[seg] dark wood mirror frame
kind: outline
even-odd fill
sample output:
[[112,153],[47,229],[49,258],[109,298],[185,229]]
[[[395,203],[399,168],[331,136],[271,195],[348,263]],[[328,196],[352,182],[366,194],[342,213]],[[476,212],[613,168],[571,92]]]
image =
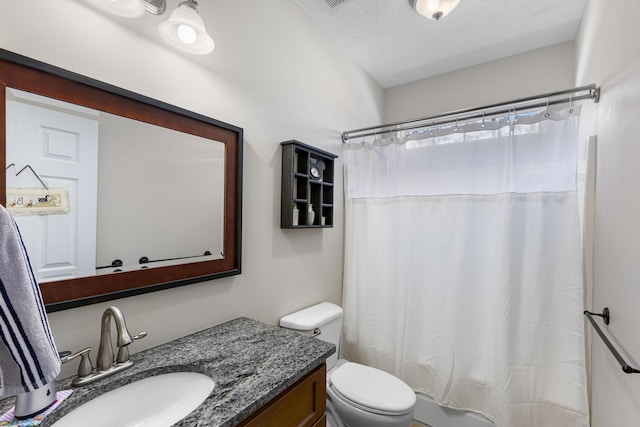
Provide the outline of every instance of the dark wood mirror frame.
[[[175,130],[225,143],[224,244],[224,258],[215,260],[56,281],[39,284],[47,310],[51,312],[175,287],[233,275],[241,274],[242,163],[243,129],[86,77],[4,50],[0,49],[0,164],[6,168],[6,88],[14,88]],[[0,176],[0,202],[6,206],[6,173]]]

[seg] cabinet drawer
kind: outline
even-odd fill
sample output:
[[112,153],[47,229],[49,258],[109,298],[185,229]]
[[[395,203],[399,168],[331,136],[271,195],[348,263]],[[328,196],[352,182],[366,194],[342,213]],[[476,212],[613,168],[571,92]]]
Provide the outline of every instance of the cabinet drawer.
[[326,365],[324,364],[317,368],[259,410],[247,420],[238,425],[244,427],[324,427],[326,423],[325,419],[326,401]]

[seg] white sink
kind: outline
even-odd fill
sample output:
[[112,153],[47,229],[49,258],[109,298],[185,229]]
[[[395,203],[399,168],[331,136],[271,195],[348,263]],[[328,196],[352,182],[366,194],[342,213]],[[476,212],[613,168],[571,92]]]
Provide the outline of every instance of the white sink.
[[149,377],[126,385],[101,395],[77,408],[54,423],[52,427],[85,427],[89,425],[93,427],[158,427],[171,426],[194,410],[209,396],[215,385],[214,380],[203,374],[187,372],[178,372]]

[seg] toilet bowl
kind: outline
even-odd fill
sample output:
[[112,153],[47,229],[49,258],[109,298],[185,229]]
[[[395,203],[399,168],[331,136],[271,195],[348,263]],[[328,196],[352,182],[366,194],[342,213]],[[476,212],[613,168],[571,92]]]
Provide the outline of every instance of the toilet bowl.
[[408,427],[413,418],[416,396],[412,389],[397,377],[378,369],[338,358],[341,326],[342,322],[342,309],[335,304],[324,302],[283,317],[280,321],[280,326],[333,343],[336,347],[336,353],[327,359],[327,427]]
[[[327,396],[344,426],[353,427],[407,427],[413,419],[414,410],[416,399],[415,394],[411,388],[399,379],[381,370],[355,363],[345,361],[342,365],[331,370],[327,377]],[[335,427],[343,427],[337,421]]]

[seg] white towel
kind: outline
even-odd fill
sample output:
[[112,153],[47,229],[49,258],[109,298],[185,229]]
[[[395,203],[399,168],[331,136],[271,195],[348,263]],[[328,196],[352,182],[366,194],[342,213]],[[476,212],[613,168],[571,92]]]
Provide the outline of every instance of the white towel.
[[46,313],[37,281],[32,271],[28,256],[18,228],[13,218],[5,208],[0,205],[0,332],[1,336],[0,347],[0,395],[12,395],[26,393],[39,388],[56,378],[60,371],[60,359],[50,330]]

